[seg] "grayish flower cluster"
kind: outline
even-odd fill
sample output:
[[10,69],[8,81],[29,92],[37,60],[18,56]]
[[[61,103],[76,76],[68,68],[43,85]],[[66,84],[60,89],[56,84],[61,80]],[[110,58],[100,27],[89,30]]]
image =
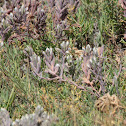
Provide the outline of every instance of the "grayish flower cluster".
[[53,116],[55,115],[48,115],[41,106],[37,106],[35,110],[35,113],[31,114],[27,115],[29,114],[27,114],[20,119],[16,119],[13,123],[9,116],[9,114],[7,110],[3,108],[1,108],[0,113],[0,126],[49,126],[53,123],[59,120]]
[[55,37],[60,40],[66,40],[66,36],[64,30],[68,29],[69,26],[67,22],[67,16],[69,12],[69,9],[72,8],[74,9],[71,9],[71,13],[75,13],[77,9],[79,2],[79,0],[48,0],[48,4],[51,8],[52,11],[53,9],[54,15],[55,13],[53,21],[54,23]]
[[[24,0],[24,2],[22,2],[19,0],[18,1],[12,0],[9,6],[9,10],[7,4],[5,9],[4,6],[0,8],[0,34],[2,38],[2,40],[9,40],[7,39],[11,38],[11,34],[16,33],[16,35],[21,35],[20,36],[19,38],[22,36],[26,36],[34,38],[38,38],[42,35],[43,35],[46,24],[46,21],[45,21],[47,17],[44,10],[42,8],[42,4],[38,2],[40,1],[30,0]],[[8,3],[9,5],[9,2],[5,2]]]
[[[69,42],[68,41],[64,41],[60,44],[60,48],[55,48],[57,52],[58,56],[55,56],[55,55],[52,48],[47,48],[44,52],[43,50],[44,60],[46,67],[45,71],[41,70],[41,62],[40,57],[35,54],[31,47],[29,52],[30,62],[34,75],[39,77],[39,79],[54,80],[56,80],[60,82],[65,82],[65,81],[72,84],[76,86],[80,89],[85,90],[89,88],[92,88],[92,90],[95,91],[97,96],[100,96],[100,92],[106,93],[105,92],[105,86],[103,70],[103,64],[104,58],[103,56],[104,46],[96,48],[97,47],[91,48],[91,46],[89,44],[84,48],[81,50],[79,50],[76,48],[71,49],[69,46]],[[98,87],[93,87],[93,84],[99,82],[100,86],[99,92],[95,89]],[[82,87],[81,85],[83,84],[86,86]],[[78,82],[80,85],[77,84]],[[91,93],[94,94],[93,92]]]
[[3,108],[1,108],[0,111],[0,126],[10,126],[12,122],[12,120],[10,118],[9,114],[7,110]]
[[[27,57],[28,55],[30,63],[32,68],[35,73],[38,73],[39,76],[42,76],[41,67],[41,61],[40,56],[37,56],[31,47],[26,47],[28,48],[25,48],[24,52]],[[25,70],[25,65],[24,63],[23,69]],[[27,62],[28,62],[26,59],[24,60]],[[35,75],[34,72],[33,74]]]

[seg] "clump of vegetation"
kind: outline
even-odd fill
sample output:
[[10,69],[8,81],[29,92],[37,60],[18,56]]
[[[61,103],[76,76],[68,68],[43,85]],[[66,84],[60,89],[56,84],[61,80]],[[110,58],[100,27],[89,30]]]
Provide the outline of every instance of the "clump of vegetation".
[[126,121],[123,116],[122,114],[121,116],[121,109],[126,109],[126,108],[121,105],[120,101],[116,95],[109,96],[111,95],[108,93],[98,99],[95,103],[95,107],[104,114],[101,114],[101,116],[100,118],[100,114],[96,114],[95,121],[96,124],[99,125],[107,125],[105,126],[109,125],[107,126],[116,125],[124,125],[126,124],[125,120]]
[[[9,0],[0,2],[0,89],[0,108],[4,108],[6,115],[8,119],[5,123],[9,125],[18,118],[19,120],[15,122],[15,125],[23,125],[22,120],[32,125],[28,120],[31,119],[34,123],[36,122],[35,118],[32,118],[29,114],[34,112],[35,108],[39,105],[43,106],[42,112],[47,111],[50,116],[53,112],[59,120],[55,125],[59,126],[66,125],[103,125],[107,126],[116,125],[125,125],[125,117],[126,115],[125,110],[126,103],[125,99],[126,85],[126,40],[125,33],[126,29],[125,20],[125,0],[99,0],[95,1],[91,0],[33,0]],[[46,122],[50,122],[50,118],[48,118]],[[26,113],[29,116],[27,116],[22,118]],[[39,123],[43,122],[40,118]]]
[[[28,48],[24,49],[29,51],[30,62],[32,69],[35,74],[35,75],[39,76],[40,79],[45,79],[49,81],[53,80],[57,80],[59,82],[67,82],[71,84],[76,86],[78,88],[85,91],[90,90],[89,93],[90,91],[93,95],[100,96],[101,91],[102,92],[105,93],[105,84],[103,75],[102,71],[103,66],[103,62],[104,58],[103,57],[103,53],[104,47],[96,48],[95,46],[92,50],[89,44],[88,46],[87,44],[86,48],[82,48],[84,49],[79,51],[81,51],[81,53],[80,57],[77,57],[75,55],[71,56],[73,55],[68,51],[72,51],[71,50],[69,47],[69,43],[68,41],[66,42],[62,42],[60,46],[62,47],[60,48],[54,48],[60,53],[56,54],[59,55],[59,58],[54,56],[54,54],[52,48],[47,48],[45,52],[43,52],[43,53],[45,60],[44,60],[47,67],[46,66],[45,72],[49,74],[48,77],[44,77],[43,72],[42,70],[41,72],[41,60],[39,56],[38,56],[34,53],[32,48]],[[98,89],[97,90],[97,85],[95,89],[93,84],[97,82],[101,83],[99,84],[100,88]],[[28,55],[26,51],[24,53]],[[77,58],[75,60],[74,57],[75,57]],[[93,77],[90,76],[95,76]],[[94,91],[95,93],[92,92]]]
[[25,125],[30,126],[48,126],[54,123],[55,121],[56,123],[56,119],[58,122],[58,119],[54,118],[53,115],[49,115],[45,112],[44,111],[42,107],[41,106],[37,106],[35,110],[35,113],[29,115],[21,116],[23,117],[19,120],[20,119],[16,119],[13,123],[9,116],[9,114],[6,109],[2,108],[1,107],[0,114],[0,125],[3,126],[27,126]]

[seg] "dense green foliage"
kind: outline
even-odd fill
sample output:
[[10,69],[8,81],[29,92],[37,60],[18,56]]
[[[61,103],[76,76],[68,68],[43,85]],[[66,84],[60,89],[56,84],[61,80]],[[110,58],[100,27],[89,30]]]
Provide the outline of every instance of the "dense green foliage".
[[[59,56],[55,50],[56,47],[60,47],[60,45],[64,40],[69,42],[71,48],[75,47],[79,50],[81,50],[89,44],[92,48],[97,47],[104,45],[104,51],[103,56],[106,57],[102,67],[102,77],[105,81],[106,84],[105,89],[106,87],[105,93],[109,93],[111,95],[116,94],[120,100],[122,104],[122,106],[126,106],[126,51],[125,49],[126,45],[126,41],[123,36],[124,32],[125,34],[126,26],[125,18],[123,15],[123,10],[119,4],[117,0],[80,0],[77,8],[74,13],[73,9],[76,4],[72,4],[69,6],[68,13],[63,20],[61,17],[56,16],[57,11],[54,6],[51,11],[47,1],[40,6],[46,11],[41,13],[44,15],[43,24],[38,20],[40,15],[38,15],[33,19],[29,19],[29,27],[24,25],[25,29],[20,29],[20,23],[15,25],[10,23],[9,31],[5,31],[8,26],[0,27],[0,35],[1,35],[0,44],[3,42],[3,46],[0,46],[0,107],[5,108],[9,111],[12,119],[21,118],[21,116],[27,113],[32,113],[37,105],[41,105],[48,113],[53,113],[59,118],[59,122],[54,125],[61,126],[94,126],[94,124],[99,125],[111,126],[115,124],[115,126],[124,125],[126,124],[126,109],[119,109],[116,113],[117,118],[111,115],[111,113],[107,114],[103,112],[98,111],[94,106],[96,101],[99,97],[94,96],[89,92],[84,91],[80,89],[73,85],[66,82],[50,81],[42,79],[34,75],[30,65],[30,59],[24,53],[24,49],[29,46],[30,46],[37,55],[41,57],[41,69],[45,71],[46,65],[44,60],[42,51],[45,51],[47,47],[52,47],[55,55],[58,57]],[[99,89],[101,83],[97,81],[94,85],[95,85],[96,89]],[[40,33],[38,29],[38,25],[34,23],[36,20],[41,28]],[[2,24],[2,15],[0,11],[1,20],[0,24]],[[92,79],[97,76],[91,75]],[[0,5],[2,9],[4,3]],[[100,95],[101,96],[105,95],[102,92]],[[111,118],[112,122],[107,122]],[[5,20],[11,20],[6,17]],[[15,35],[17,37],[12,37]],[[1,32],[2,30],[5,32]]]

